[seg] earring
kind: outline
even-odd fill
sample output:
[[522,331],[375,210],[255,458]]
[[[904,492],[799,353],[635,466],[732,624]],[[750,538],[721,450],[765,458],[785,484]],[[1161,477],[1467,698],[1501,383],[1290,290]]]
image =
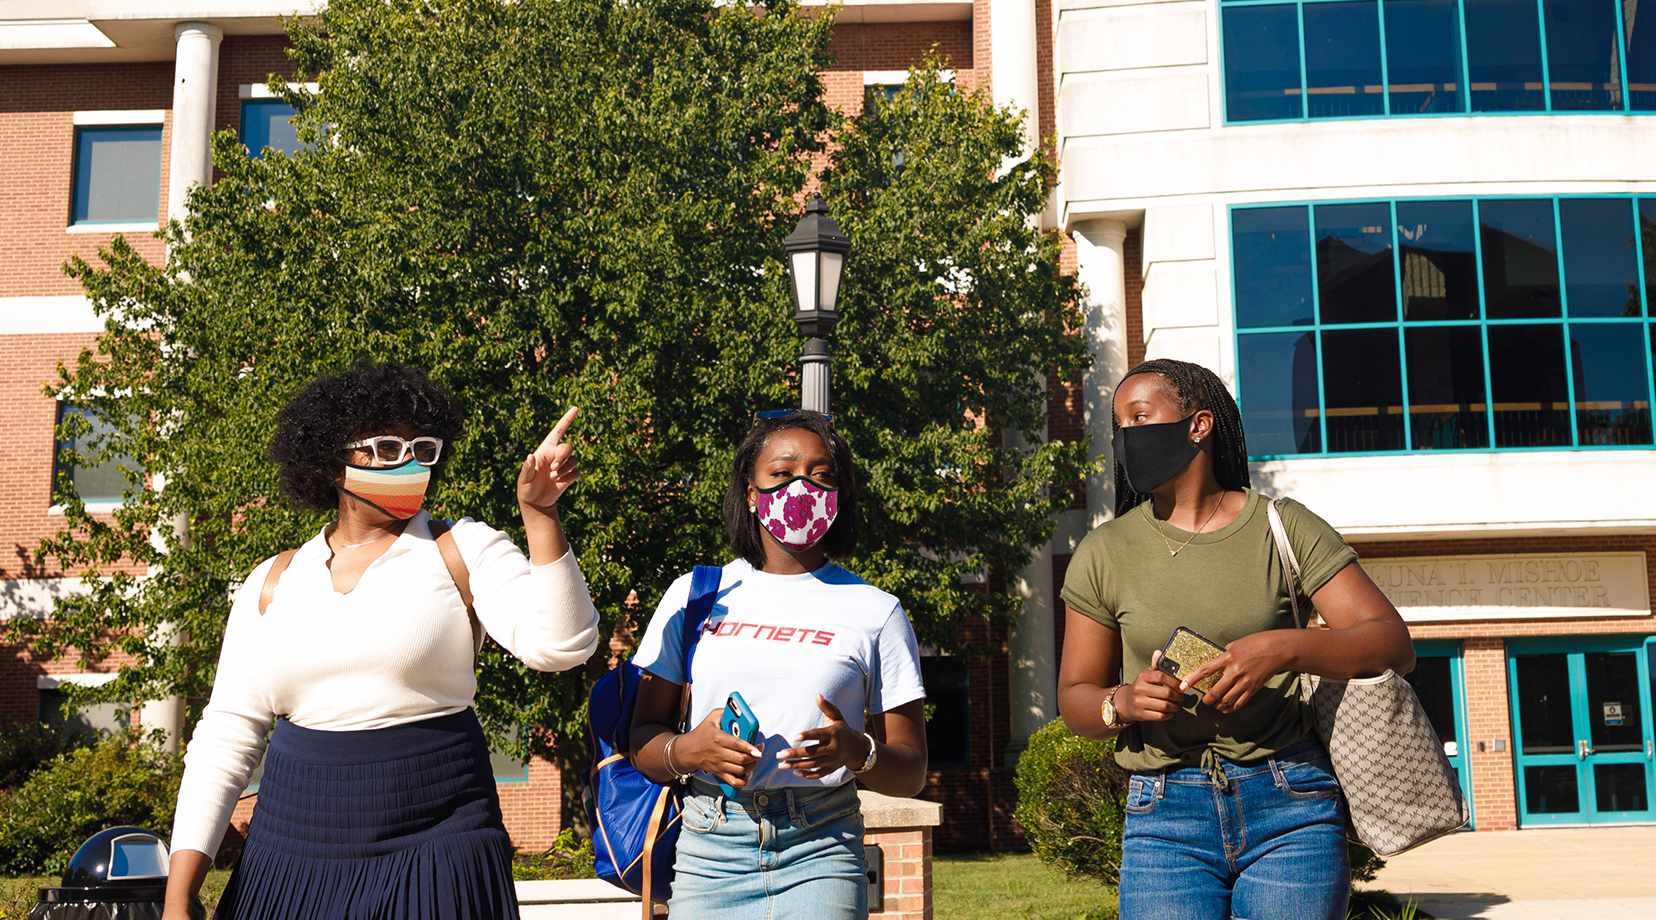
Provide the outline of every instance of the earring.
[[750,505],[749,508],[750,513],[756,513],[756,505]]

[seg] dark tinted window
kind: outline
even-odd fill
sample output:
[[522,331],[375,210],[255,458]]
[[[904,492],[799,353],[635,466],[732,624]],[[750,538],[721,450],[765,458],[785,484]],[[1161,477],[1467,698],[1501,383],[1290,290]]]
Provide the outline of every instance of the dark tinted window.
[[1568,308],[1570,317],[1638,317],[1641,312],[1638,263],[1632,202],[1626,199],[1560,199],[1559,205]]
[[1615,0],[1544,0],[1548,72],[1551,105],[1554,110],[1618,110],[1622,108]]
[[1542,88],[1542,63],[1538,11],[1535,0],[1464,0],[1471,109],[1475,111],[1542,110],[1546,104]]
[[1460,35],[1459,12],[1456,0],[1386,0],[1384,8],[1390,108],[1392,114],[1419,114],[1465,111],[1464,90],[1460,64]]
[[1628,333],[1634,328],[1620,324],[1572,324],[1569,332],[1574,378],[1574,393],[1578,442],[1582,445],[1616,445],[1649,444],[1652,438],[1645,344],[1640,337]]
[[1429,201],[1425,202],[1398,202],[1397,207],[1397,230],[1403,293],[1403,318],[1412,321],[1475,319],[1479,318],[1476,234],[1471,203],[1467,201]]
[[1624,31],[1627,44],[1626,66],[1630,107],[1634,110],[1656,110],[1656,6],[1623,3]]
[[1314,3],[1303,6],[1308,115],[1312,117],[1346,117],[1384,114],[1384,102],[1380,55],[1379,26],[1376,0],[1360,2]]
[[1490,326],[1487,330],[1497,447],[1569,446],[1571,437],[1562,328],[1559,324],[1517,326]]
[[926,692],[926,733],[930,767],[958,767],[967,765],[970,751],[969,677],[965,659],[955,656],[928,656],[921,658],[922,679]]
[[1256,455],[1286,455],[1321,452],[1315,336],[1310,332],[1243,335],[1238,340],[1239,381],[1245,432],[1250,452]]
[[1481,227],[1485,304],[1488,318],[1552,317],[1560,315],[1557,256],[1554,236],[1553,203],[1548,199],[1479,201]]
[[1223,30],[1226,109],[1228,120],[1239,121],[1298,118],[1302,116],[1298,10],[1294,4],[1229,8],[1223,11]]
[[1325,331],[1322,336],[1322,359],[1324,368],[1338,368],[1339,372],[1323,374],[1329,452],[1361,452],[1401,450],[1405,448],[1398,332],[1393,329]]
[[1246,327],[1309,325],[1314,321],[1311,280],[1308,209],[1303,207],[1240,209],[1233,212],[1233,248],[1236,312],[1239,325]]
[[1389,204],[1381,203],[1317,206],[1314,210],[1317,238],[1317,276],[1319,321],[1325,324],[1386,321],[1395,321],[1397,309],[1394,260],[1392,255]]
[[1474,449],[1488,447],[1488,429],[1482,337],[1482,329],[1475,326],[1410,328],[1405,331],[1405,349],[1407,358],[1413,450]]

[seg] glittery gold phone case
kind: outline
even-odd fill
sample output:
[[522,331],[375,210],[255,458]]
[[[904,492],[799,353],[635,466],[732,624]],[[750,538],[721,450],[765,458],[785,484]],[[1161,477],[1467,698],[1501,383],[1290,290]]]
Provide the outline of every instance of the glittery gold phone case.
[[[1175,630],[1162,651],[1158,669],[1176,678],[1192,673],[1208,662],[1224,654],[1223,648],[1192,630],[1181,626]],[[1212,688],[1220,678],[1220,672],[1214,672],[1193,685],[1193,689],[1204,693]]]

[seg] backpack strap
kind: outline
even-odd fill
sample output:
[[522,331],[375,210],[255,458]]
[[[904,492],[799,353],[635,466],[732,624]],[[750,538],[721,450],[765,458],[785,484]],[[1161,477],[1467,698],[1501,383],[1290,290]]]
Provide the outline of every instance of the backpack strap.
[[274,596],[276,588],[285,570],[290,564],[297,551],[297,547],[280,553],[275,557],[271,567],[268,571],[261,589],[258,605],[258,611],[261,616],[265,613]]
[[484,634],[473,605],[473,599],[469,586],[469,571],[455,543],[450,525],[443,521],[429,519],[429,528],[437,548],[466,608],[473,635],[475,651],[481,650]]
[[691,694],[691,670],[696,650],[703,633],[703,627],[714,608],[722,578],[722,568],[717,566],[698,565],[693,569],[691,586],[683,620],[684,634],[682,645],[684,652],[684,681],[681,692],[679,721],[682,725],[688,723]]

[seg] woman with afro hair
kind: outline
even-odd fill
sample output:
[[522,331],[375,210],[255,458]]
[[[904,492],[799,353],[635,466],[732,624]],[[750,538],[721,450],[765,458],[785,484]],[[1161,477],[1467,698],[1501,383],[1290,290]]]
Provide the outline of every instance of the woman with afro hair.
[[560,671],[582,664],[597,647],[597,613],[557,516],[556,503],[578,476],[572,448],[562,440],[577,411],[572,408],[522,462],[515,486],[529,554],[495,528],[475,520],[437,522],[421,509],[426,490],[460,432],[461,414],[448,394],[417,370],[396,364],[363,364],[306,385],[279,414],[271,449],[285,493],[298,506],[335,515],[316,537],[257,566],[234,597],[211,698],[190,742],[178,800],[164,918],[187,918],[238,799],[262,754],[266,764],[245,850],[216,911],[221,920],[298,920],[357,917],[385,920],[494,920],[519,916],[511,870],[511,844],[504,830],[484,736],[471,708],[476,688],[474,661],[485,633],[535,670]]

